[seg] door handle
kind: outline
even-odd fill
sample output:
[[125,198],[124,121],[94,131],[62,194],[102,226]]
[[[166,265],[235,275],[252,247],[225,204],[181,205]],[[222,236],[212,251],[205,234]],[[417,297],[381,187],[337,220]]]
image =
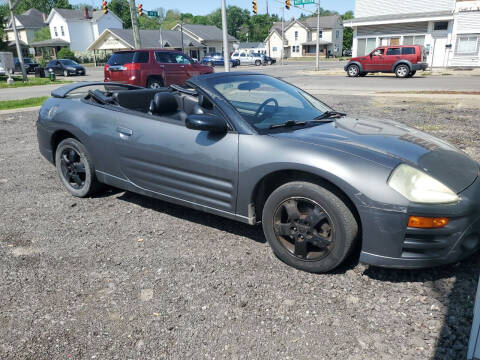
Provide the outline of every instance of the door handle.
[[120,136],[120,137],[124,138],[126,137],[130,137],[133,133],[133,131],[131,129],[119,126],[118,128],[117,126],[117,132],[119,132]]

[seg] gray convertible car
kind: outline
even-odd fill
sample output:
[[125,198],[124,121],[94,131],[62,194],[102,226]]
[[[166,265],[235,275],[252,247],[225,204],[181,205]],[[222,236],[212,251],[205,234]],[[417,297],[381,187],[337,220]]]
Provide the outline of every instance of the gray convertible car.
[[74,196],[87,197],[99,190],[103,184],[190,207],[253,225],[262,223],[265,236],[276,255],[288,265],[310,272],[326,272],[340,265],[356,245],[361,249],[360,261],[379,266],[405,268],[419,268],[455,262],[471,254],[480,247],[480,185],[478,163],[450,144],[417,130],[389,120],[364,119],[338,112],[300,89],[273,77],[245,72],[209,74],[191,78],[185,85],[159,89],[147,89],[118,84],[82,83],[70,84],[55,90],[41,108],[37,125],[40,152],[54,165],[65,188]]

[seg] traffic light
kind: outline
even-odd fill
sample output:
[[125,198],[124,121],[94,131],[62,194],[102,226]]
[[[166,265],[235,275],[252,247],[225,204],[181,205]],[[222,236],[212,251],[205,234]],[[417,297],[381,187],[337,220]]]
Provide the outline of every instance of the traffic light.
[[108,1],[104,0],[102,4],[102,10],[104,14],[108,13],[108,7],[107,2]]
[[285,0],[285,6],[287,10],[289,10],[291,6],[291,0]]
[[143,6],[142,4],[138,4],[138,8],[137,13],[138,11],[138,16],[142,16],[143,14]]
[[253,12],[256,16],[257,14],[257,0],[253,0],[252,3],[253,8]]

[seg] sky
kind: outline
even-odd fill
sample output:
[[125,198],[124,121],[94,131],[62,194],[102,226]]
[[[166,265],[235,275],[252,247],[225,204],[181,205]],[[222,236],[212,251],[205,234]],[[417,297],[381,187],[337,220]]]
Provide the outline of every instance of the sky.
[[[162,7],[167,10],[172,9],[176,9],[182,12],[189,12],[195,15],[205,15],[221,6],[221,0],[179,0],[175,1],[169,0],[136,0],[136,4],[143,3],[143,9],[147,10]],[[354,9],[354,0],[321,0],[321,7],[325,9],[337,11],[342,14],[347,11]],[[284,0],[257,0],[259,14],[266,12],[266,3],[268,1],[269,13],[276,13],[280,15],[284,6]],[[227,5],[233,5],[252,10],[251,0],[226,0]],[[71,4],[82,3],[90,4],[95,7],[101,7],[101,0],[70,0]],[[298,17],[302,11],[293,7],[289,10],[285,10],[285,18],[287,19],[293,16]],[[316,6],[312,4],[310,5],[305,5],[305,10],[315,11]],[[290,1],[293,5],[293,0]]]

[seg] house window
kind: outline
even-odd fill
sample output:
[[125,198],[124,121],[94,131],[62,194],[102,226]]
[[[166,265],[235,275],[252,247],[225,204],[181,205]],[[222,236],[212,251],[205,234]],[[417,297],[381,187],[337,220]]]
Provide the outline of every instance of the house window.
[[61,28],[61,32],[62,36],[65,36],[64,29],[64,27],[63,26],[59,27]]
[[458,37],[456,47],[456,54],[463,55],[475,55],[478,53],[479,43],[479,37],[477,36],[460,36],[462,37]]
[[338,30],[336,30],[336,39],[338,39],[340,35],[340,31]]
[[435,22],[434,25],[434,31],[444,31],[448,30],[448,21],[442,21],[440,22]]
[[273,47],[272,50],[273,52],[277,52],[277,47]]
[[320,30],[319,33],[319,37],[320,39],[323,38],[323,31]]
[[298,39],[298,31],[295,31],[294,33],[295,41],[299,40]]
[[214,54],[216,52],[216,48],[214,47],[209,47],[209,52],[210,54]]
[[57,27],[54,27],[55,38],[56,37],[58,37],[58,34]]
[[425,41],[425,35],[420,35],[418,36],[404,36],[403,41],[403,45],[424,45]]
[[300,52],[299,47],[300,46],[292,46],[292,53],[298,53]]
[[376,38],[366,38],[368,39],[362,38],[364,39],[358,39],[357,44],[357,56],[364,56],[372,51],[377,47],[376,44]]

